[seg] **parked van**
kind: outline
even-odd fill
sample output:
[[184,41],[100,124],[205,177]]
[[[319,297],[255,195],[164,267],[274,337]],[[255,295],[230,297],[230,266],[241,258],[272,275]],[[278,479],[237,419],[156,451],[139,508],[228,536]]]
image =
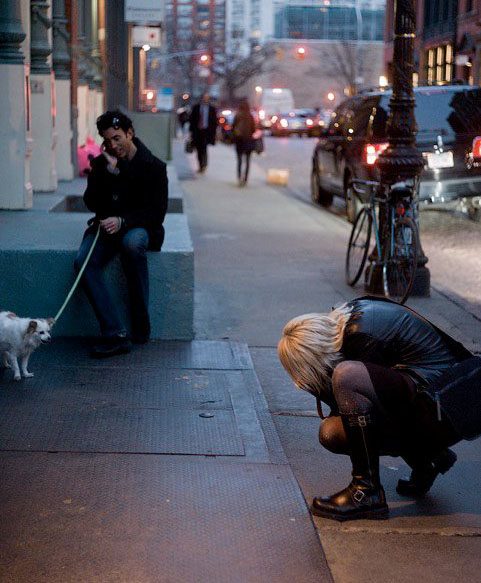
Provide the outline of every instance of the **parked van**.
[[275,115],[288,113],[294,109],[294,99],[291,90],[286,88],[267,88],[262,90],[259,106],[259,120],[264,128],[270,128],[272,123],[271,118]]

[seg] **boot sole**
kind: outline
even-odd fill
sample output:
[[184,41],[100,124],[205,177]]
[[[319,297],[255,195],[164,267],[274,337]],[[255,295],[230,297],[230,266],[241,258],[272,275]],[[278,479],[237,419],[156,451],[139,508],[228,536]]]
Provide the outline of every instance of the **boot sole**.
[[380,520],[387,519],[389,514],[389,507],[372,510],[365,510],[354,513],[348,514],[349,515],[336,514],[325,511],[319,510],[311,506],[310,510],[312,514],[318,517],[326,518],[336,520],[341,522],[346,521],[360,519],[367,519]]

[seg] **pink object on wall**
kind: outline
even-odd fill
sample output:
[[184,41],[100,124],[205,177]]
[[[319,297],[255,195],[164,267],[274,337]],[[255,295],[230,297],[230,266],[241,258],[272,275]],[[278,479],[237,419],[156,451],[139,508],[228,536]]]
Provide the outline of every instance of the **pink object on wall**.
[[96,157],[101,154],[101,150],[92,137],[87,137],[86,144],[82,145],[77,148],[78,166],[80,176],[87,176],[90,171],[91,167],[90,161]]

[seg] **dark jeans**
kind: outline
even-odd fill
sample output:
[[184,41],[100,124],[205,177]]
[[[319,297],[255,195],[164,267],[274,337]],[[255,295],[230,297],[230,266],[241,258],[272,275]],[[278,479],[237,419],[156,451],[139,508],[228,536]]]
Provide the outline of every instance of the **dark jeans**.
[[198,162],[199,164],[199,169],[204,169],[207,167],[208,159],[207,153],[208,139],[208,129],[204,130],[198,130],[195,137],[194,144],[197,151]]
[[[245,150],[239,144],[236,146],[237,160],[237,175],[239,180],[243,180],[247,182],[249,172],[250,164],[251,151]],[[245,160],[244,171],[242,173],[243,159]]]
[[[108,235],[101,231],[95,248],[84,272],[82,280],[85,291],[99,322],[102,336],[112,336],[126,332],[125,327],[121,321],[104,279],[104,267],[119,253],[127,281],[130,306],[130,314],[133,335],[144,336],[150,334],[150,321],[148,312],[149,286],[147,258],[146,252],[149,240],[147,231],[142,228],[135,228],[127,232],[113,235]],[[95,236],[96,229],[89,228],[86,232],[74,264],[76,271],[79,271],[89,251]]]

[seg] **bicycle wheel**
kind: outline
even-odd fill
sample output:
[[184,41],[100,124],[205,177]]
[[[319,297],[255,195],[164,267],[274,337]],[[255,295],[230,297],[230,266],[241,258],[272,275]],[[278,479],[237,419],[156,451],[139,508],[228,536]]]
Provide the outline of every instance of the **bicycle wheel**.
[[383,283],[385,296],[402,304],[407,300],[411,291],[416,275],[419,245],[418,229],[414,221],[408,217],[402,217],[395,220],[393,227],[394,231],[393,236],[393,249],[388,249],[389,255],[386,260],[383,267]]
[[349,286],[354,286],[357,282],[362,274],[369,250],[370,244],[372,225],[373,220],[371,213],[367,208],[363,208],[357,216],[352,229],[348,245],[345,268],[346,280]]

